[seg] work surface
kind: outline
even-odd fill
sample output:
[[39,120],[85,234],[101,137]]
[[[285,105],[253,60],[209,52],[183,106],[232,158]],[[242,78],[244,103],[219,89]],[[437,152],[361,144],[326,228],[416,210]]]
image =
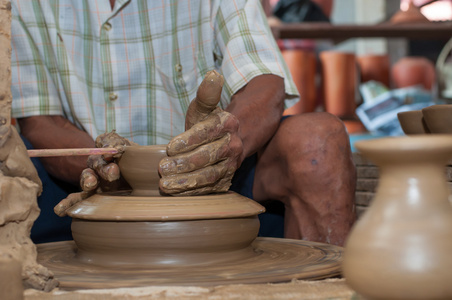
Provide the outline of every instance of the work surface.
[[155,286],[135,288],[106,289],[96,290],[61,291],[57,290],[47,293],[34,290],[29,290],[25,291],[25,300],[69,300],[128,299],[132,300],[141,299],[176,299],[180,300],[189,299],[205,300],[216,299],[214,300],[223,299],[227,300],[234,299],[314,299],[358,299],[353,291],[345,285],[345,279],[327,279],[316,281],[293,281],[289,283],[269,284],[229,285],[210,287],[181,287],[177,286],[167,287]]

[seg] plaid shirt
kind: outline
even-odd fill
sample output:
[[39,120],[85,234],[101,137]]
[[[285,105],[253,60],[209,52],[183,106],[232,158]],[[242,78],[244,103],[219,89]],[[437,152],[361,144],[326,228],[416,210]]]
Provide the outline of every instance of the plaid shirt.
[[255,76],[272,73],[285,78],[286,94],[286,108],[297,102],[297,91],[268,27],[259,0],[245,1],[209,1],[205,0],[167,1],[117,0],[112,11],[108,0],[12,0],[12,90],[13,96],[12,113],[15,118],[40,115],[62,115],[94,138],[100,134],[115,129],[118,134],[142,145],[165,144],[174,136],[184,131],[185,114],[190,101],[195,97],[197,89],[207,71],[214,69],[223,74],[225,81],[220,106],[224,108],[228,105],[232,95]]

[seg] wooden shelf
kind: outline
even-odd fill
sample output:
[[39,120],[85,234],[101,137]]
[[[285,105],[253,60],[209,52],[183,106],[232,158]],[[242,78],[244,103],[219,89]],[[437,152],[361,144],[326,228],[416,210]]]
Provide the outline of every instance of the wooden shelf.
[[315,23],[296,23],[284,24],[272,27],[272,31],[275,39],[324,39],[343,40],[351,38],[371,38],[375,37],[390,38],[428,39],[442,39],[447,40],[452,38],[452,22],[446,22],[414,24],[395,24],[383,23],[376,25],[333,25],[329,23],[323,23],[317,22]]

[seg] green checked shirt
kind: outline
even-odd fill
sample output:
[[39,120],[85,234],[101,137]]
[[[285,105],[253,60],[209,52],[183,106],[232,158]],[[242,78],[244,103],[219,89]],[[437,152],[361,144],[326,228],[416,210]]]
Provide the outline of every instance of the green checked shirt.
[[171,1],[117,0],[112,11],[108,0],[12,0],[12,90],[13,96],[12,113],[15,118],[40,115],[62,115],[95,138],[100,134],[114,129],[122,136],[142,145],[165,144],[174,136],[184,131],[185,113],[207,71],[214,69],[223,74],[225,81],[220,104],[223,108],[228,105],[232,95],[253,78],[262,74],[274,74],[284,77],[287,97],[285,105],[289,107],[297,101],[297,91],[266,22],[259,0],[227,0],[223,1],[189,0]]

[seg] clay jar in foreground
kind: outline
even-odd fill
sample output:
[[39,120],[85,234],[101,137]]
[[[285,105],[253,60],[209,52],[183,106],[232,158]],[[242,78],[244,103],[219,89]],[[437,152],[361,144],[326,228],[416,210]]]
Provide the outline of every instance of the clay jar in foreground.
[[322,70],[324,101],[325,110],[330,113],[342,118],[353,118],[355,114],[356,102],[355,98],[357,85],[357,66],[354,54],[335,51],[322,51],[320,55]]
[[121,157],[118,163],[121,171],[121,175],[125,178],[132,188],[132,196],[160,196],[159,185],[160,177],[158,173],[158,165],[161,159],[167,156],[166,151],[166,145],[152,145],[150,146],[129,146]]
[[349,286],[367,299],[452,299],[452,207],[448,199],[450,193],[446,180],[444,167],[452,155],[452,135],[436,135],[424,135],[377,139],[357,142],[355,146],[363,155],[380,167],[380,179],[375,197],[368,210],[354,226],[346,242],[343,266],[343,274]]
[[295,84],[296,84],[300,97],[300,101],[290,108],[285,111],[285,114],[296,114],[315,111],[317,96],[316,89],[316,57],[314,52],[295,49],[296,50],[286,50],[282,51],[283,57],[288,66]]

